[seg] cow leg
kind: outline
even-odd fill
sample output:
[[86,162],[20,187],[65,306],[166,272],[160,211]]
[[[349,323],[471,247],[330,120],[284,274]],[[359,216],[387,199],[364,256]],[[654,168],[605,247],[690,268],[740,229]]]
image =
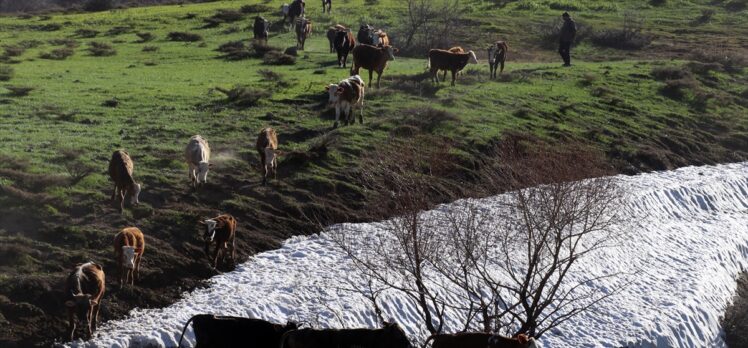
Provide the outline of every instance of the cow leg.
[[500,66],[500,70],[499,74],[502,74],[504,69],[505,61],[502,60],[500,64],[501,64]]
[[371,83],[373,75],[373,70],[369,70],[369,86],[371,86]]
[[[97,303],[93,308],[92,313],[91,323],[92,327],[92,334],[97,328],[97,324],[100,306],[101,305]],[[101,300],[100,298],[99,301]]]
[[377,88],[380,88],[380,82],[382,71],[377,71]]
[[113,201],[115,200],[115,196],[117,195],[118,189],[117,185],[115,184],[114,188],[111,198],[112,202]]
[[340,105],[338,104],[336,104],[335,109],[335,120],[334,127],[332,128],[337,128],[339,125],[340,109]]
[[451,71],[452,79],[451,86],[455,86],[456,75],[456,71],[454,70]]
[[123,212],[124,208],[125,196],[125,191],[121,189],[119,190],[120,196],[120,212]]
[[217,264],[218,260],[219,252],[221,248],[220,244],[216,242],[216,246],[213,257],[213,268],[217,268]]
[[140,263],[142,258],[142,254],[138,254],[136,255],[135,272],[135,277],[139,282],[139,275]]
[[69,330],[69,337],[70,341],[74,341],[74,335],[76,326],[75,319],[74,309],[68,308],[68,312]]
[[360,111],[359,120],[360,124],[363,124],[363,119],[364,109],[363,100],[360,106]]
[[87,324],[86,326],[87,332],[86,331],[87,339],[91,339],[92,337],[92,333],[93,333],[91,320],[92,318],[93,307],[89,307],[87,314],[86,312]]
[[446,81],[447,71],[448,70],[444,70],[443,77],[442,76],[442,81]]
[[270,164],[265,163],[263,166],[264,172],[263,176],[263,180],[262,184],[265,185],[267,184],[268,169],[268,165]]

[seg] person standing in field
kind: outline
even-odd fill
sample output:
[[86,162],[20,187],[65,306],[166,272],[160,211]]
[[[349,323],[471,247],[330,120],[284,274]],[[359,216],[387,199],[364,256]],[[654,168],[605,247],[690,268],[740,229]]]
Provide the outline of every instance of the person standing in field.
[[564,22],[560,32],[560,38],[559,53],[564,61],[564,66],[571,66],[570,49],[575,37],[577,30],[576,25],[574,21],[570,16],[568,12],[564,12],[562,16]]

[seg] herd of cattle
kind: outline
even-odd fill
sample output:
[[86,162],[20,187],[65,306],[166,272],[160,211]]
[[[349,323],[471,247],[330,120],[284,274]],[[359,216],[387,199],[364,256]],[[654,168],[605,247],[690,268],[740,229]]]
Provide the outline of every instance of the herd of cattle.
[[[324,348],[337,347],[405,348],[411,345],[402,329],[395,323],[386,323],[379,329],[319,330],[308,328],[301,329],[294,323],[282,325],[255,319],[199,315],[191,318],[198,347],[232,346],[237,342],[256,342],[252,347]],[[330,28],[327,33],[331,51],[336,53],[339,67],[346,68],[349,53],[354,57],[350,77],[326,87],[330,106],[335,107],[335,128],[339,125],[341,113],[345,124],[355,123],[354,108],[360,108],[359,122],[363,124],[363,109],[365,84],[359,73],[361,68],[369,70],[369,86],[376,71],[378,88],[380,79],[389,61],[393,61],[398,50],[391,45],[387,33],[366,24],[362,25],[355,38],[350,28],[338,24]],[[70,341],[74,339],[77,320],[81,322],[89,339],[95,330],[101,301],[105,291],[105,275],[102,267],[93,262],[76,265],[66,280],[65,303],[68,313]],[[118,267],[120,287],[134,285],[139,276],[140,264],[145,248],[144,233],[136,227],[125,227],[114,236],[114,257]],[[235,261],[235,239],[237,220],[229,214],[222,214],[214,218],[203,220],[205,252],[214,268],[218,266],[219,259]],[[535,340],[524,335],[510,338],[485,333],[434,334],[426,340],[435,348],[470,348],[474,347],[511,348],[535,347]],[[131,205],[138,205],[141,185],[134,180],[134,163],[127,151],[119,150],[112,153],[108,172],[114,184],[112,201],[118,201],[120,212],[124,210],[126,197],[130,196]],[[475,53],[457,46],[448,50],[432,49],[428,53],[429,70],[435,83],[439,81],[438,72],[444,71],[443,81],[447,72],[451,72],[453,86],[457,75],[469,63],[478,64]],[[190,182],[196,190],[207,183],[211,153],[208,141],[199,134],[189,139],[184,152]],[[269,127],[261,130],[257,138],[256,146],[262,169],[262,183],[266,185],[268,177],[277,172],[278,143],[276,130]],[[297,35],[297,48],[303,50],[307,38],[312,32],[312,21],[304,16],[306,5],[304,0],[296,0],[282,7],[284,24],[288,18]],[[502,73],[508,48],[505,42],[497,41],[488,50],[491,78],[495,78],[497,68]],[[253,28],[255,41],[267,44],[270,23],[262,17],[256,17]],[[329,13],[332,7],[332,0],[322,0],[323,10]],[[208,250],[213,243],[215,248],[211,256]]]

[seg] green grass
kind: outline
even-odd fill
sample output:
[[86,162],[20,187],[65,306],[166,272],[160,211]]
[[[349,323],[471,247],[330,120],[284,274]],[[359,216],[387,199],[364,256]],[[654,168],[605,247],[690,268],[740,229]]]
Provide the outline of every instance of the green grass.
[[[240,21],[202,30],[203,21],[221,9],[238,9],[252,1],[223,1],[192,5],[150,7],[81,14],[53,14],[51,20],[0,17],[0,40],[4,45],[27,48],[5,59],[9,79],[2,85],[34,88],[26,97],[0,92],[0,214],[13,217],[0,223],[0,237],[16,249],[0,262],[0,292],[17,302],[43,301],[44,292],[26,297],[15,289],[32,275],[54,284],[76,262],[93,258],[113,270],[108,241],[118,229],[135,223],[159,246],[147,256],[155,280],[160,271],[180,280],[209,276],[211,271],[195,268],[193,259],[201,257],[195,220],[227,210],[239,217],[242,255],[273,247],[286,236],[315,231],[299,215],[320,206],[337,211],[360,207],[361,189],[346,176],[368,154],[390,139],[421,133],[452,141],[454,156],[468,162],[506,133],[528,134],[553,144],[582,143],[601,149],[618,170],[627,172],[744,159],[748,150],[747,75],[744,69],[734,72],[695,67],[688,61],[704,42],[729,56],[745,57],[748,49],[739,42],[748,34],[748,12],[731,13],[707,1],[668,0],[664,6],[651,6],[648,1],[565,1],[559,0],[465,1],[463,15],[471,24],[456,31],[454,43],[477,51],[482,64],[466,68],[455,87],[408,81],[426,70],[425,58],[399,56],[384,73],[381,89],[367,89],[364,123],[331,131],[333,112],[324,108],[327,98],[324,87],[348,76],[348,70],[337,68],[324,34],[329,24],[340,23],[355,27],[365,21],[390,32],[396,44],[402,28],[403,1],[381,0],[377,6],[364,6],[363,0],[337,3],[332,15],[322,15],[313,1],[307,5],[316,30],[293,65],[266,65],[258,58],[227,62],[216,49],[226,42],[250,39],[252,14]],[[621,27],[626,12],[645,19],[645,32],[655,38],[650,46],[634,52],[595,47],[587,39],[574,49],[575,67],[563,69],[536,29],[554,19],[570,5],[578,22],[597,30]],[[105,173],[110,153],[124,147],[135,159],[135,179],[143,184],[142,205],[120,215],[109,201],[112,185]],[[191,193],[182,153],[188,138],[199,133],[211,142],[214,166],[207,192]],[[283,152],[278,180],[262,188],[254,144],[258,131],[267,126],[276,127]],[[112,295],[108,318],[120,316],[134,305],[162,305],[179,296],[180,288],[154,280],[145,283],[139,301]],[[504,77],[490,81],[484,52],[488,42],[505,38],[511,47]],[[273,92],[254,107],[234,107],[224,103],[225,95],[216,89],[238,86]],[[668,66],[685,72],[680,100],[662,95],[668,81],[653,79],[652,70]],[[64,324],[59,313],[43,306],[54,317],[54,329],[31,327],[27,338],[0,330],[0,340],[52,340]],[[61,154],[71,152],[94,172],[70,186],[70,159]],[[271,32],[270,45],[283,50],[296,42],[292,32]],[[65,60],[40,59],[40,54],[60,48],[61,42],[76,52]],[[110,44],[117,53],[94,57],[88,49],[93,41]],[[198,33],[204,40],[195,42],[169,41],[169,32]],[[691,23],[706,8],[718,9],[710,22],[697,25]],[[54,258],[21,255],[24,250],[54,250]],[[266,18],[276,20],[281,1],[270,1]],[[96,37],[80,37],[75,33],[85,29],[99,31]],[[281,82],[265,78],[262,69],[279,73]],[[57,23],[61,29],[41,32],[42,26]],[[146,44],[136,33],[151,33]],[[108,100],[118,100],[117,106],[106,106]],[[107,35],[113,27],[122,34]]]

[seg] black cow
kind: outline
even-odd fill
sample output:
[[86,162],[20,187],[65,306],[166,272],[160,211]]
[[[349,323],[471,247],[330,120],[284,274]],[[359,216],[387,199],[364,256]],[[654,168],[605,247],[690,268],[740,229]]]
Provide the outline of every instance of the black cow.
[[361,25],[356,38],[359,44],[374,45],[374,30],[373,26],[366,24]]
[[333,45],[338,57],[338,63],[339,67],[345,68],[347,65],[347,59],[350,51],[355,47],[356,43],[352,33],[347,29],[343,31],[337,31],[336,34]]
[[234,347],[239,346],[247,348],[278,348],[282,337],[286,333],[299,327],[295,322],[289,322],[285,325],[273,323],[258,319],[200,314],[192,317],[185,325],[177,347],[181,347],[181,343],[189,323],[192,322],[195,335],[196,347]]
[[332,3],[331,5],[332,0],[322,0],[322,5],[323,13],[327,12],[328,14],[331,13],[331,9]]
[[269,33],[269,21],[258,15],[255,19],[253,27],[254,40],[267,44],[268,37]]
[[284,334],[280,346],[282,348],[332,348],[343,347],[350,348],[354,347],[359,348],[410,348],[411,345],[403,330],[395,323],[385,323],[384,327],[380,329],[325,329],[321,330],[309,329],[305,329],[290,331]]
[[290,21],[291,27],[295,24],[297,17],[303,17],[305,12],[305,0],[294,0],[288,7],[286,11],[284,4],[284,15],[283,22],[285,23],[287,17]]

